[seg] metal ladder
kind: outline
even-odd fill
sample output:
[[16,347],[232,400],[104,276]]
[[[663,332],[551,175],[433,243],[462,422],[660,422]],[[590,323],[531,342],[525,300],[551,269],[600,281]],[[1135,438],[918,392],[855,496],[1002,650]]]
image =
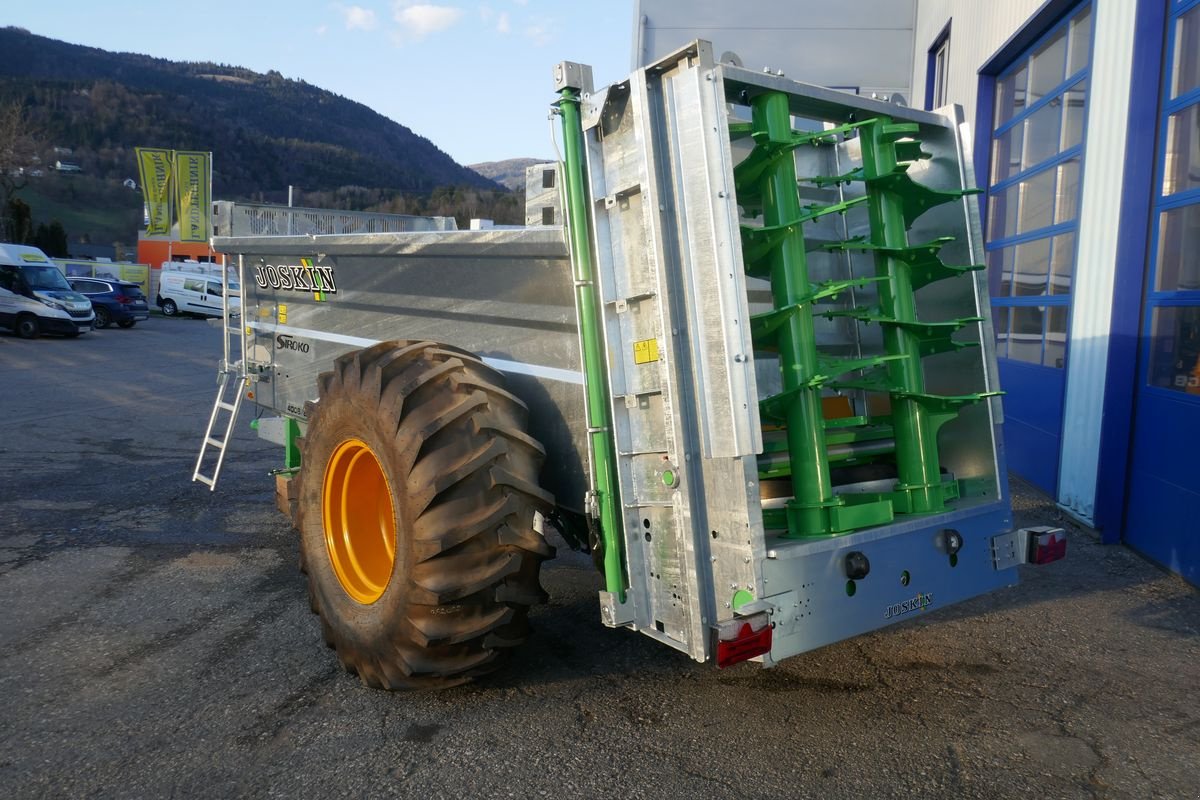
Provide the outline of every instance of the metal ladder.
[[[245,307],[239,302],[239,317],[236,328],[231,325],[230,292],[227,279],[228,271],[227,266],[222,273],[223,292],[222,301],[223,356],[218,373],[218,389],[191,479],[205,484],[214,491],[223,463],[227,446],[245,394],[244,390],[247,380],[244,324],[240,315]],[[202,473],[210,448],[217,454],[210,476]],[[244,282],[244,260],[239,256],[237,264],[238,290],[240,296]],[[230,339],[236,336],[238,360],[230,361],[234,348]],[[214,430],[220,430],[220,424],[224,425],[224,432],[219,438],[214,435]],[[219,423],[223,411],[227,416],[223,423]]]

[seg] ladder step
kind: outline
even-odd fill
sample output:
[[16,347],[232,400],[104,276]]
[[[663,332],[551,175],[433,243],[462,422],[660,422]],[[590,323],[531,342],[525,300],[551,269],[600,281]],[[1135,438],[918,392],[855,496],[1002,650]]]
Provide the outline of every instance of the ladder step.
[[223,401],[218,401],[218,405],[219,407],[229,411],[233,411],[236,409],[236,405],[232,403],[228,403]]
[[194,480],[201,482],[213,488],[215,482],[211,479],[205,476],[197,473],[194,477]]
[[205,442],[206,444],[223,450],[225,446],[225,443],[216,439],[212,437],[206,437]]

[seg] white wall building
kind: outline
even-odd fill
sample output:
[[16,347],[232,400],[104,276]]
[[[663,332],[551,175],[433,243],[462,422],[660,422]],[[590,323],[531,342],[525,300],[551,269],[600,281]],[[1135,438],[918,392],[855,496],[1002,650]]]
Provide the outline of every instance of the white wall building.
[[867,93],[901,92],[912,106],[962,105],[975,139],[973,159],[980,195],[990,292],[1005,403],[1005,437],[1010,470],[1054,496],[1065,510],[1099,530],[1104,541],[1125,543],[1194,583],[1200,583],[1200,536],[1193,524],[1200,502],[1200,376],[1200,0],[865,0],[849,4],[765,0],[749,8],[715,0],[638,0],[633,34],[635,63],[645,63],[698,37],[711,40],[716,52],[734,51],[747,67],[779,69],[798,80]]

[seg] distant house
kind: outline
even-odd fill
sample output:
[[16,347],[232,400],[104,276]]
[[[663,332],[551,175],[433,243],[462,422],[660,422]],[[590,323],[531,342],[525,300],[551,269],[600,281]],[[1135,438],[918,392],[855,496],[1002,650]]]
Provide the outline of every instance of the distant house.
[[123,182],[123,186],[129,189],[134,190],[139,189],[135,180],[131,178],[126,178]]
[[55,155],[72,155],[73,151],[70,147],[62,147],[56,146],[53,148]]
[[76,164],[59,160],[55,162],[55,168],[58,172],[67,173],[77,173],[82,172],[82,168]]

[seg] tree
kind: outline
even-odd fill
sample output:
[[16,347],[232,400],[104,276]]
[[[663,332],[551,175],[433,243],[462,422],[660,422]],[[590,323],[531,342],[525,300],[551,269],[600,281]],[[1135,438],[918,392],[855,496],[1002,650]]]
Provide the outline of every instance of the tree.
[[4,240],[19,244],[29,243],[33,237],[32,213],[29,205],[20,199],[14,197],[3,207],[3,217],[0,221],[0,231],[3,235]]
[[26,185],[29,177],[27,173],[38,150],[37,134],[22,105],[16,102],[0,106],[0,208],[7,208],[14,194]]
[[69,256],[68,239],[66,231],[60,221],[54,219],[49,226],[43,223],[38,225],[36,233],[32,243],[50,257],[59,258],[65,258]]

